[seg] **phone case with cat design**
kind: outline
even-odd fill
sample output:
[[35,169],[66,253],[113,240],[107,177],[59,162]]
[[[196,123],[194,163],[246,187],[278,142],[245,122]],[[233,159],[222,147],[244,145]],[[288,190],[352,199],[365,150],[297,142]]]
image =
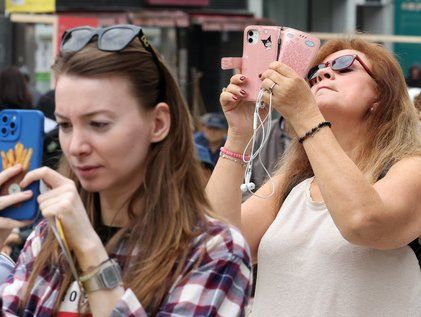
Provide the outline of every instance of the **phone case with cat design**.
[[246,76],[247,79],[243,87],[246,92],[246,100],[255,101],[261,86],[261,80],[259,76],[268,68],[271,62],[276,61],[279,48],[278,45],[278,39],[280,35],[280,28],[275,26],[249,25],[245,29],[243,35],[243,54],[242,58],[222,58],[221,63],[222,69],[241,68],[241,73]]

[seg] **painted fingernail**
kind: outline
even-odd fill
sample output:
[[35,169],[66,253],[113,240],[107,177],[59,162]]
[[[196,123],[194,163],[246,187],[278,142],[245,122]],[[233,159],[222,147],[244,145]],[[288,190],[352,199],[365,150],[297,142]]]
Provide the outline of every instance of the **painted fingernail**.
[[242,89],[241,91],[240,89],[240,94],[245,95],[246,93],[246,91]]
[[232,98],[235,100],[238,100],[238,97],[234,95],[233,96]]
[[240,79],[242,81],[244,81],[246,77],[245,76],[241,76]]

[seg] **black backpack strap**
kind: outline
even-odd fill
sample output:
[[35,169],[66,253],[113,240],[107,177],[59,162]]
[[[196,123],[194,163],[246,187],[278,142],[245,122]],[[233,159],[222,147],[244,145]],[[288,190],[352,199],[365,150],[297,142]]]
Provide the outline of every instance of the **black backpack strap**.
[[[418,239],[416,239],[408,244],[408,245],[414,252],[417,258],[421,269],[421,237]],[[381,173],[377,180],[383,179],[393,164],[389,163],[386,167]]]

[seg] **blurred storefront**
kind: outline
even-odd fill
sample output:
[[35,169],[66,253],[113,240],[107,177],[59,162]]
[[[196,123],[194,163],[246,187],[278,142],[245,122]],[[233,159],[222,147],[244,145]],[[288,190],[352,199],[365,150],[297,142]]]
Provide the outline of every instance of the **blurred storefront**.
[[[395,23],[394,21],[395,34],[421,36],[421,0],[415,0],[409,1],[407,0],[395,0]],[[411,66],[417,66],[421,68],[421,44],[395,44],[394,49],[399,59],[406,76],[409,76],[409,70]]]
[[[242,32],[245,26],[252,24],[267,24],[272,22],[254,18],[253,14],[247,11],[247,1],[243,0],[224,1],[220,0],[143,0],[116,0],[112,1],[100,0],[85,1],[81,0],[6,0],[6,11],[10,17],[12,37],[10,63],[20,66],[25,64],[38,90],[43,92],[49,89],[53,84],[49,67],[59,50],[60,39],[64,31],[69,28],[82,25],[90,25],[95,27],[123,23],[142,25],[150,40],[159,50],[178,78],[181,87],[194,113],[198,114],[208,111],[217,111],[219,107],[219,92],[233,73],[220,70],[220,58],[226,56],[242,56]],[[2,35],[0,31],[0,64]]]

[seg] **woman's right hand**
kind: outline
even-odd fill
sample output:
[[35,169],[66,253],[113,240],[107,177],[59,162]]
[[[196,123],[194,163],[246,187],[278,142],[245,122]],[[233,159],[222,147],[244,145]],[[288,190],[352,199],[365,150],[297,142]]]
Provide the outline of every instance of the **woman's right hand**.
[[[1,211],[11,206],[25,201],[31,198],[33,194],[30,190],[21,192],[8,195],[0,196],[0,248],[3,246],[4,242],[9,235],[12,229],[26,226],[32,223],[32,220],[26,221],[19,221],[8,218],[1,217]],[[16,176],[22,172],[22,165],[15,165],[0,172],[0,187],[10,179]]]
[[[223,90],[220,96],[220,102],[229,126],[228,133],[228,143],[232,138],[237,142],[247,144],[253,132],[253,115],[255,106],[255,102],[245,101],[246,93],[243,87],[247,80],[245,76],[241,74],[236,74],[230,78],[230,84]],[[234,151],[236,149],[229,149]]]

